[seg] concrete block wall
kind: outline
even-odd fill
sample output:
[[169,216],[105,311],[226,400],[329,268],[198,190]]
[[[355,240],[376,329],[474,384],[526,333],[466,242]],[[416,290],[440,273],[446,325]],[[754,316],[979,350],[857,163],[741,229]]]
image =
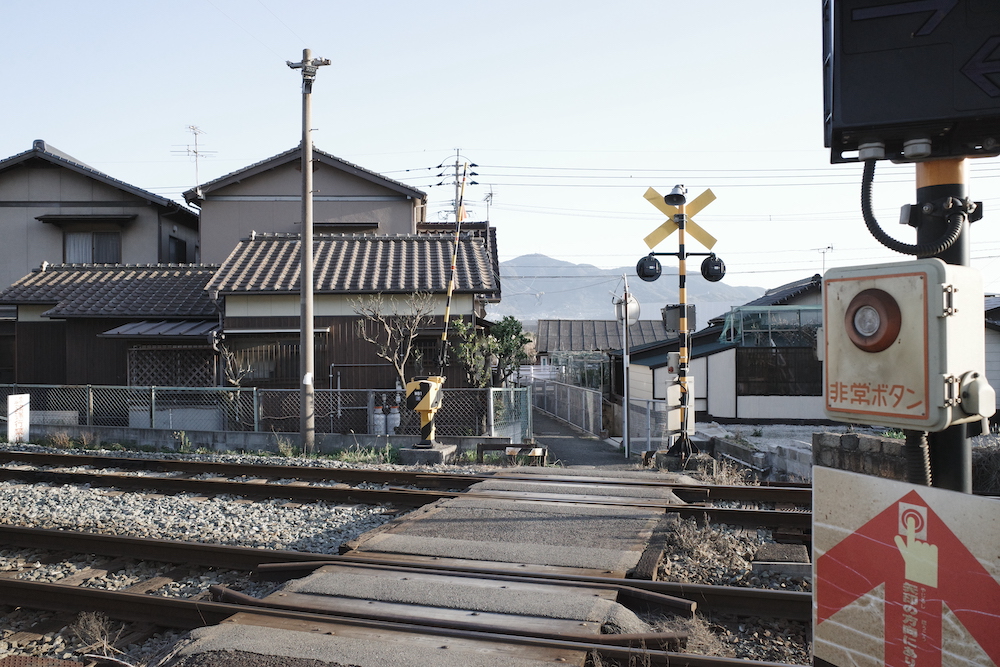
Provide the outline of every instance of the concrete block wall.
[[906,466],[903,452],[904,440],[852,433],[823,433],[813,433],[812,444],[813,461],[815,465],[902,481],[906,481]]
[[[182,438],[193,448],[203,448],[214,451],[263,451],[278,452],[280,442],[296,447],[300,446],[301,438],[299,433],[237,432],[229,431],[203,431],[117,427],[77,426],[58,424],[38,424],[32,423],[30,429],[31,442],[40,442],[47,438],[68,437],[78,441],[83,440],[96,444],[129,443],[166,449],[178,449]],[[329,453],[359,446],[365,448],[381,448],[388,444],[394,448],[407,448],[420,441],[420,435],[374,435],[328,434],[316,433],[316,453]],[[512,440],[508,437],[441,436],[437,440],[444,445],[455,445],[458,452],[470,451],[475,452],[477,443],[488,443],[509,445]]]

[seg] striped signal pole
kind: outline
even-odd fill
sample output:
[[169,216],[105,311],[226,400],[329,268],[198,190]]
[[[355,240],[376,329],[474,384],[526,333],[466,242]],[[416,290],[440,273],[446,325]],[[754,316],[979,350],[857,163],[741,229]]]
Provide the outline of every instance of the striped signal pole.
[[696,452],[696,448],[690,440],[689,423],[693,407],[690,392],[689,374],[690,352],[690,338],[686,282],[686,262],[689,255],[702,253],[688,253],[686,247],[688,233],[711,251],[717,240],[693,221],[693,216],[713,201],[715,197],[711,190],[704,191],[689,204],[687,200],[687,189],[682,185],[676,185],[667,196],[662,196],[651,187],[643,196],[659,210],[669,216],[667,220],[644,239],[650,250],[677,230],[680,250],[676,253],[651,253],[651,255],[664,254],[677,256],[679,261],[679,289],[680,321],[678,381],[680,392],[681,433],[679,439],[668,451],[668,455],[685,458]]
[[681,435],[679,439],[668,451],[668,455],[678,455],[685,458],[693,454],[696,449],[690,440],[688,429],[689,412],[691,404],[688,379],[690,336],[688,324],[688,313],[686,279],[687,275],[686,268],[687,257],[686,242],[687,215],[686,210],[686,188],[679,184],[664,199],[666,203],[676,206],[678,211],[673,218],[678,230],[678,279],[680,314],[679,321],[680,326],[678,381],[680,388]]

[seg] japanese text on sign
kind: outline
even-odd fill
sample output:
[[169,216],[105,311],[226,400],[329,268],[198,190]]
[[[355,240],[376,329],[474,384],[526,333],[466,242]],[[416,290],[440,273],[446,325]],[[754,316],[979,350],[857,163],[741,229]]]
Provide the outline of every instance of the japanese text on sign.
[[924,401],[921,395],[914,390],[902,384],[875,383],[865,382],[845,382],[836,381],[828,383],[828,403],[831,407],[838,406],[862,406],[874,408],[884,408],[912,410],[920,407]]

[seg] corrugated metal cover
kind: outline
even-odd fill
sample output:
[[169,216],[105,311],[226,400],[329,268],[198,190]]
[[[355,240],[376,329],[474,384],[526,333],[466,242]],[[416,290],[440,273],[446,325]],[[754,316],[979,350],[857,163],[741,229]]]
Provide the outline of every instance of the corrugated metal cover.
[[219,321],[191,321],[186,321],[144,321],[123,325],[100,334],[101,337],[151,338],[182,337],[205,337],[215,331],[219,330]]

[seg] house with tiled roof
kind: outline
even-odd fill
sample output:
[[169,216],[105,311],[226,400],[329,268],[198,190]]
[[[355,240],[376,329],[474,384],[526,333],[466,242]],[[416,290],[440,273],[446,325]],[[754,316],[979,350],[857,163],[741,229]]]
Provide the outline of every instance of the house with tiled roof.
[[[326,378],[332,387],[349,388],[394,388],[396,374],[389,364],[375,355],[375,348],[356,334],[356,323],[361,319],[353,307],[361,296],[380,294],[405,310],[407,297],[416,292],[429,293],[433,299],[432,324],[422,331],[416,343],[426,360],[435,360],[442,328],[455,234],[426,233],[385,236],[366,234],[318,234],[314,236],[314,298],[316,378]],[[251,369],[244,379],[244,385],[297,388],[300,304],[299,287],[300,244],[298,234],[256,234],[241,240],[205,288],[218,298],[222,310],[224,345],[239,367]],[[486,303],[500,298],[499,276],[490,236],[471,231],[460,234],[450,316],[482,324]],[[446,371],[449,387],[462,386],[462,371]]]
[[198,262],[199,215],[187,207],[109,176],[40,140],[35,140],[31,149],[0,161],[0,227],[4,235],[3,261],[0,265],[0,287],[8,286],[42,264],[83,263],[120,264],[191,263]]
[[26,384],[79,384],[187,386],[215,386],[218,382],[215,341],[220,329],[217,306],[205,287],[219,266],[162,264],[142,265],[64,265],[41,266],[0,292],[0,305],[16,307],[14,367],[14,380]]
[[[301,146],[290,150],[188,190],[183,194],[187,202],[201,211],[201,261],[218,262],[224,261],[240,240],[254,233],[301,233],[302,204]],[[314,232],[320,233],[413,234],[426,220],[427,196],[424,192],[351,163],[321,150],[313,149],[313,208]]]

